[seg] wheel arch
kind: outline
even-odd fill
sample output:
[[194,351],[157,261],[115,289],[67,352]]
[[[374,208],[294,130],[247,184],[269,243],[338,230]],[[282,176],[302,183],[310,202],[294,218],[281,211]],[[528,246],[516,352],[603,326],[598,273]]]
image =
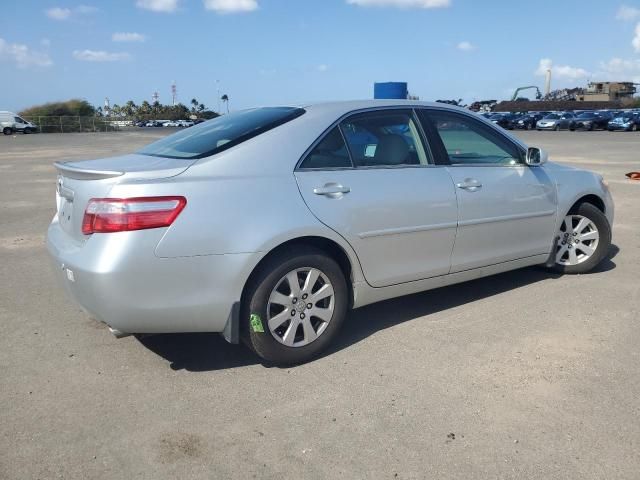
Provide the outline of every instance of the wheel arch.
[[593,194],[589,194],[583,196],[576,200],[568,211],[568,213],[574,211],[583,203],[589,203],[593,205],[601,211],[601,212],[606,214],[606,206],[604,200],[597,195]]
[[241,296],[241,302],[244,303],[248,288],[257,274],[266,262],[273,257],[289,250],[293,247],[300,246],[306,246],[315,248],[324,252],[338,263],[345,277],[347,283],[349,294],[349,308],[353,307],[354,297],[354,290],[353,286],[355,279],[355,269],[360,267],[356,263],[358,259],[352,259],[345,249],[336,241],[325,237],[314,235],[308,235],[290,239],[279,244],[267,252],[253,268],[244,285]]

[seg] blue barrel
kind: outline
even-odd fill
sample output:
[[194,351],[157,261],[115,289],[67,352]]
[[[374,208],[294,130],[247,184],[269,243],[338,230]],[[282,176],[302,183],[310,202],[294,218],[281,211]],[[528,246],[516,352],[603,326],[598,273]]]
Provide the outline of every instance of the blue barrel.
[[380,82],[378,83],[374,83],[374,99],[407,99],[408,93],[408,86],[407,82]]

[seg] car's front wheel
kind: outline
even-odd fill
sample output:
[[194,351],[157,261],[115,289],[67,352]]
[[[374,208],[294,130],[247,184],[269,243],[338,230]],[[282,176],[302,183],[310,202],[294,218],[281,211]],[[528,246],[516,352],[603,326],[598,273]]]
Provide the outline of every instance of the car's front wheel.
[[274,255],[264,263],[251,280],[243,299],[240,330],[243,341],[262,358],[275,364],[284,365],[303,363],[315,357],[328,346],[335,337],[346,315],[349,299],[347,284],[342,270],[336,261],[320,250],[310,247],[296,247],[289,251]]
[[599,264],[608,254],[611,243],[611,230],[608,220],[602,211],[590,203],[582,203],[565,216],[557,236],[557,244],[555,262],[555,269],[563,273],[574,274],[587,273]]

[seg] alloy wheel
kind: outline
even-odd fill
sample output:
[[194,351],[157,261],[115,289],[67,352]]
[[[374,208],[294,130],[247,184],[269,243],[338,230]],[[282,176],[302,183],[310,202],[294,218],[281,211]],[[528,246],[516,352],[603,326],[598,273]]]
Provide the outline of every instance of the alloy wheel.
[[560,228],[558,239],[556,255],[556,263],[565,266],[572,266],[580,264],[589,259],[595,252],[598,246],[599,240],[599,233],[597,228],[593,221],[586,217],[579,215],[567,215],[564,219]]
[[270,294],[267,307],[268,329],[278,342],[290,347],[299,347],[307,345],[323,334],[332,319],[335,307],[335,296],[333,287],[327,275],[316,268],[306,267],[292,270],[280,279]]

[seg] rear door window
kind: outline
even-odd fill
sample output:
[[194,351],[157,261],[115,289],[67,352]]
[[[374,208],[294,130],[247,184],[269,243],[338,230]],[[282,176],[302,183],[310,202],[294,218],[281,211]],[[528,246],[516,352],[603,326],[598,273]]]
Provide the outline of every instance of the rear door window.
[[380,111],[357,114],[343,121],[340,127],[349,148],[353,162],[356,167],[384,167],[425,165],[429,164],[429,158],[420,136],[418,125],[411,110],[391,110],[389,111]]
[[305,159],[299,167],[303,169],[322,169],[349,168],[353,166],[345,143],[342,135],[338,127],[334,127],[317,145]]

